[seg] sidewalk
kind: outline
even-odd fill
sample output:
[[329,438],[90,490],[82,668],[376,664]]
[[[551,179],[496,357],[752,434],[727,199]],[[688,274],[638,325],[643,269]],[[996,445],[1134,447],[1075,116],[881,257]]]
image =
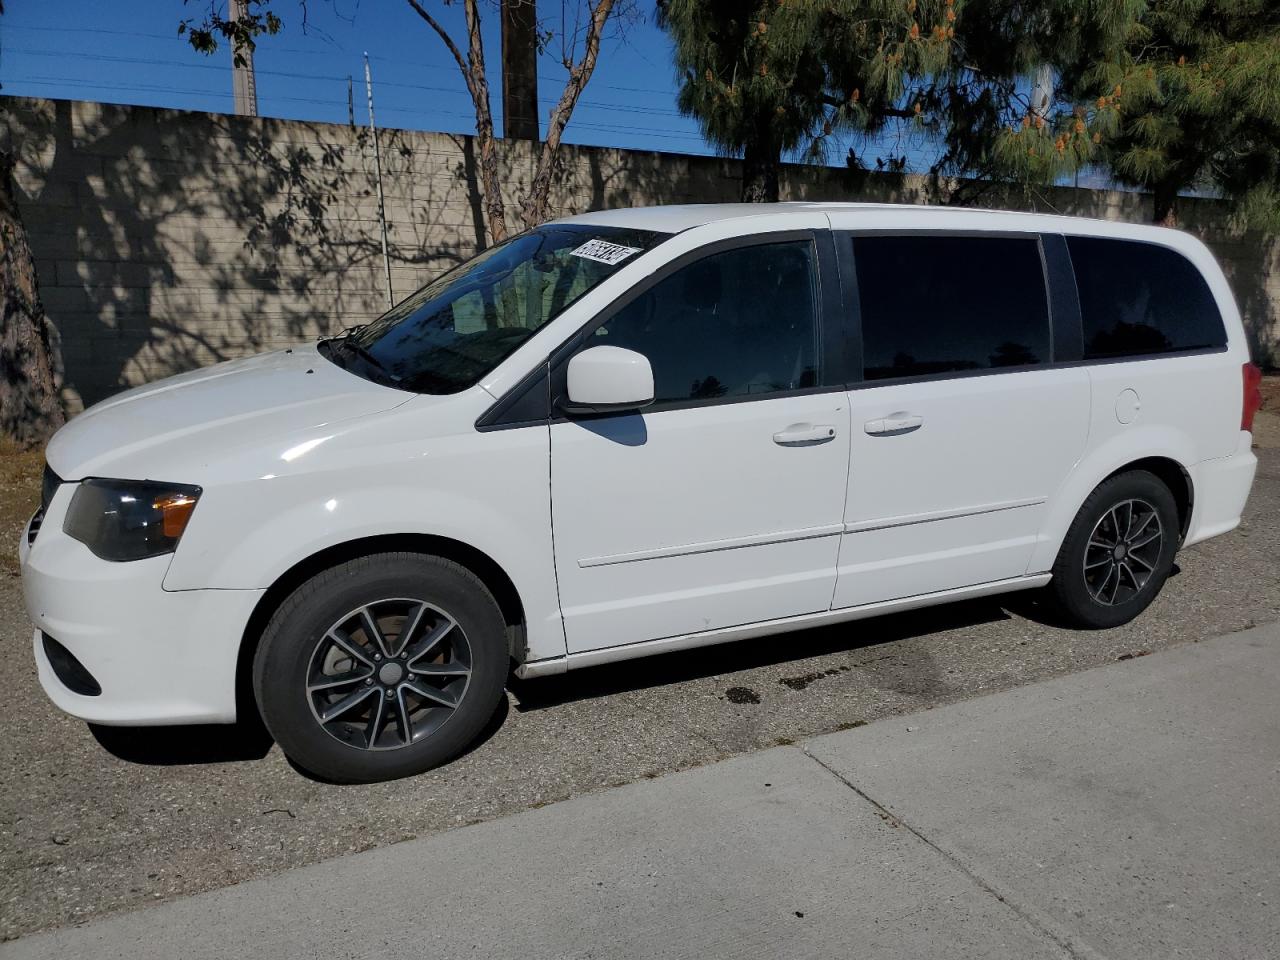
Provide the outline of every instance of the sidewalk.
[[572,800],[544,808],[0,946],[3,958],[437,958],[737,957],[978,958],[1259,958],[1280,955],[1280,625],[1269,626]]

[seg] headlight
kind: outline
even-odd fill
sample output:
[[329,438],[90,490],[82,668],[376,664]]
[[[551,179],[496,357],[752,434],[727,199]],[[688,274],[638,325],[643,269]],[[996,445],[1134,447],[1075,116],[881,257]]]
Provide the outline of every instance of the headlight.
[[201,493],[201,487],[195,486],[150,482],[90,479],[77,486],[63,524],[63,532],[85,544],[97,556],[108,561],[132,561],[170,553],[176,548]]

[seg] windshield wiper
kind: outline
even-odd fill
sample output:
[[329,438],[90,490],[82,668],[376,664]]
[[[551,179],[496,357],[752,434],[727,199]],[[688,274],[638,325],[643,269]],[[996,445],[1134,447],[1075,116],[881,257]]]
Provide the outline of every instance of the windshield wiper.
[[377,370],[386,371],[385,365],[367,348],[351,340],[349,334],[339,339],[337,344],[340,349],[356,355]]
[[357,356],[369,367],[382,374],[388,380],[394,380],[381,360],[365,347],[353,341],[350,335],[360,328],[356,327],[320,342],[320,346],[323,353],[340,366],[346,368],[346,364],[342,363],[339,358],[346,354]]

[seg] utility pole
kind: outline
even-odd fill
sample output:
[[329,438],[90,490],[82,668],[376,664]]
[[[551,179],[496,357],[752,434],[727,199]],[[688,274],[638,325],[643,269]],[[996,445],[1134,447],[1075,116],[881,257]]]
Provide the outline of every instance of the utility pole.
[[[237,115],[250,116],[258,116],[258,111],[252,47],[246,46],[238,49],[233,49],[233,82],[234,110]],[[231,20],[238,22],[247,15],[246,0],[231,0],[230,5]]]
[[388,234],[385,210],[380,154],[379,138],[374,118],[373,91],[368,53],[364,53],[364,64],[370,129],[374,150],[376,189],[378,215],[381,231],[381,245],[384,269],[386,297],[388,308],[394,306],[394,297],[392,285],[388,246]]
[[1048,118],[1054,104],[1055,94],[1055,85],[1052,67],[1042,64],[1037,68],[1030,101],[1032,110],[1041,117]]
[[536,0],[501,0],[502,103],[503,117],[503,136],[509,139],[539,141],[539,114],[537,84],[537,27]]

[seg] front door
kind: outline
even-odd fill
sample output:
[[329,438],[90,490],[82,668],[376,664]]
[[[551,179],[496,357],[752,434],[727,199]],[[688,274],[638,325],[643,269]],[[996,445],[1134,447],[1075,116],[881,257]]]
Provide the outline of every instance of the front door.
[[655,404],[637,413],[554,421],[551,428],[552,496],[555,561],[569,652],[580,652],[826,610],[831,601],[842,522],[849,453],[848,409],[842,385],[824,388],[820,338],[822,303],[817,244],[829,238],[789,234],[786,240],[754,239],[670,268],[588,334],[582,347],[610,344],[638,351],[649,359],[655,375]]

